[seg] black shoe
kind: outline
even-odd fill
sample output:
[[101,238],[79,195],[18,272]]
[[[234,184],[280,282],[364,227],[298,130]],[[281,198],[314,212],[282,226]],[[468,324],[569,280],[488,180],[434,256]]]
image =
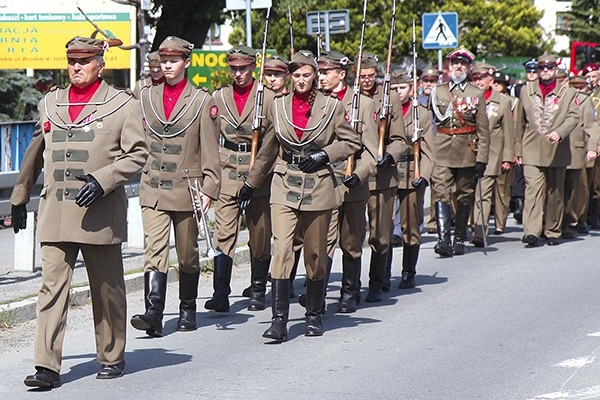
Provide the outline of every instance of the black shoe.
[[463,242],[455,240],[453,245],[452,248],[452,253],[455,255],[464,255],[465,251],[465,246]]
[[[561,237],[562,239],[571,240],[575,239],[575,235],[573,232],[569,231],[564,231],[561,235]],[[550,245],[549,242],[548,244]]]
[[243,291],[242,294],[243,297],[249,298],[251,293],[251,286],[246,287]]
[[152,337],[162,337],[162,322],[166,296],[167,278],[167,274],[156,271],[149,271],[144,274],[144,287],[145,313],[132,316],[130,323],[136,329],[146,331],[146,334]]
[[115,365],[102,365],[97,375],[96,379],[112,379],[117,378],[123,376],[123,371],[125,367],[125,363],[126,362],[122,361]]
[[204,307],[206,309],[224,313],[230,311],[230,305],[228,297],[231,292],[231,286],[230,288],[233,261],[230,257],[224,254],[220,254],[214,258],[213,286],[214,290],[212,298],[205,302]]
[[477,237],[473,236],[475,237],[472,237],[470,242],[476,247],[480,248],[484,247],[484,242],[483,238]]
[[352,313],[356,312],[356,300],[355,296],[349,296],[345,294],[340,298],[338,306],[338,313]]
[[272,311],[272,322],[270,327],[261,335],[265,338],[272,339],[278,342],[287,341],[288,337],[287,325],[289,314],[289,289],[290,287],[288,279],[272,279],[272,292],[271,290],[272,299],[271,305]]
[[369,303],[380,302],[382,301],[382,292],[381,290],[377,290],[377,288],[372,288],[370,287],[366,297],[365,298],[365,302]]
[[556,246],[560,244],[559,240],[560,239],[551,237],[547,239],[547,245],[550,246]]
[[524,243],[531,247],[537,247],[538,245],[539,239],[534,235],[524,235],[522,238],[522,243]]
[[131,325],[136,329],[140,330],[145,331],[148,336],[153,337],[162,337],[162,316],[148,312],[144,314],[137,314],[133,316],[130,321]]
[[589,230],[586,224],[584,223],[580,224],[578,224],[576,228],[577,233],[582,234],[589,234]]
[[415,288],[415,281],[414,274],[407,272],[403,272],[401,281],[399,284],[399,289],[410,289]]
[[24,380],[24,384],[29,387],[48,388],[56,388],[61,386],[60,376],[59,373],[53,371],[43,367],[36,367],[36,373],[32,375],[27,376]]
[[504,230],[498,229],[497,229],[494,231],[494,235],[502,235],[504,234]]

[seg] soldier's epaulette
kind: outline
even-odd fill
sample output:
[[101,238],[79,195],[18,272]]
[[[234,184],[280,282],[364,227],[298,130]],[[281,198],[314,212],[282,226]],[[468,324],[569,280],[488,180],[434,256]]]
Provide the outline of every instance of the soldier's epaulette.
[[280,98],[284,97],[289,93],[279,92],[274,92],[274,98]]
[[209,91],[207,88],[200,86],[192,85],[198,90],[201,90],[206,92],[210,92]]
[[51,87],[48,91],[48,93],[51,92],[55,91],[59,89],[64,89],[67,87],[64,85],[55,85]]
[[122,90],[124,90],[126,94],[131,96],[132,94],[133,96],[133,91],[129,88],[125,88]]
[[229,87],[233,85],[230,84],[226,84],[226,85],[219,86],[216,88],[215,88],[213,92],[217,92],[218,91]]
[[590,98],[590,94],[582,92],[577,92],[576,96],[583,98],[584,102],[589,96]]

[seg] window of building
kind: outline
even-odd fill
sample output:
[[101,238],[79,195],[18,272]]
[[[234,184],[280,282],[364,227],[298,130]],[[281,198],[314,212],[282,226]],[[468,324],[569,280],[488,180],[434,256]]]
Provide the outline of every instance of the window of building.
[[559,12],[557,15],[556,25],[556,29],[555,31],[557,35],[563,35],[568,34],[569,28],[569,17],[568,13]]

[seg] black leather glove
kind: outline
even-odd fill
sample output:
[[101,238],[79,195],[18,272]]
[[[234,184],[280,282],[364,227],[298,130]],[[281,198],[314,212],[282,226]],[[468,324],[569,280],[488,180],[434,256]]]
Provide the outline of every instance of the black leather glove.
[[89,175],[80,175],[76,176],[76,179],[85,182],[84,186],[80,189],[75,198],[75,202],[78,206],[83,207],[89,207],[95,200],[104,195],[104,191],[98,182],[93,176],[88,174]]
[[429,185],[427,180],[425,178],[421,177],[419,177],[411,182],[411,185],[415,188],[417,189],[422,187],[424,188],[428,186]]
[[360,186],[360,178],[354,173],[349,176],[344,178],[342,182],[346,187],[350,188],[354,188]]
[[14,232],[18,233],[20,229],[25,229],[26,227],[27,213],[26,204],[20,205],[11,205],[11,212],[12,224]]
[[476,179],[478,179],[482,178],[484,174],[486,169],[486,163],[476,162],[475,167],[475,175]]
[[394,160],[392,155],[386,152],[381,159],[377,163],[377,167],[385,167],[390,166],[395,164]]
[[316,171],[329,162],[329,158],[327,154],[324,150],[320,150],[303,157],[300,161],[298,165],[300,170],[306,173],[311,173]]
[[238,193],[236,203],[237,201],[238,206],[241,210],[245,210],[249,204],[252,198],[254,190],[249,184],[245,183],[244,184],[240,189]]

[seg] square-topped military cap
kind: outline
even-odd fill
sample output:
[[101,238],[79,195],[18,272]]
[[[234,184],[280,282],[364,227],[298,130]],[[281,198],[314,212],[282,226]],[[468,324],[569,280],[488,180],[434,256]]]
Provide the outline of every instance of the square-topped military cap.
[[66,53],[68,58],[86,58],[98,55],[103,55],[105,50],[112,46],[119,46],[123,44],[121,40],[114,38],[110,38],[105,40],[81,37],[77,36],[68,41],[66,45],[67,52]]
[[461,45],[459,48],[449,54],[448,57],[449,61],[452,62],[456,60],[461,60],[468,63],[468,64],[472,64],[475,58],[475,55],[463,46]]
[[256,62],[257,54],[256,50],[248,46],[242,45],[234,47],[227,52],[227,58],[229,66],[245,66]]
[[471,74],[471,78],[474,79],[482,78],[488,76],[492,76],[496,69],[494,66],[488,64],[482,63],[475,63],[475,64],[472,69]]
[[298,67],[304,65],[310,65],[315,68],[317,67],[317,63],[314,54],[309,50],[300,50],[295,52],[290,61],[290,69],[293,66]]
[[[369,52],[364,52],[363,51],[361,68],[377,68],[379,60],[376,54]],[[358,60],[358,56],[354,59],[356,65],[358,61]]]
[[546,51],[546,52],[537,58],[537,60],[538,68],[540,64],[541,65],[553,64],[557,65],[559,60],[559,57],[553,54],[551,54]]
[[266,71],[285,72],[283,73],[288,72],[289,68],[289,61],[279,56],[275,55],[274,55],[266,61],[264,70]]
[[406,70],[402,69],[396,69],[391,72],[390,77],[390,83],[393,84],[400,84],[411,83],[413,82],[411,74],[409,74]]
[[194,44],[187,41],[187,40],[174,36],[169,36],[163,40],[159,47],[158,55],[170,56],[168,55],[181,56],[189,56],[194,48]]
[[317,61],[319,70],[333,69],[340,68],[346,68],[352,63],[349,58],[342,53],[337,51],[331,51],[329,52],[322,52],[320,57]]
[[158,50],[154,52],[148,53],[146,57],[148,64],[149,67],[160,67],[161,63],[161,62]]

